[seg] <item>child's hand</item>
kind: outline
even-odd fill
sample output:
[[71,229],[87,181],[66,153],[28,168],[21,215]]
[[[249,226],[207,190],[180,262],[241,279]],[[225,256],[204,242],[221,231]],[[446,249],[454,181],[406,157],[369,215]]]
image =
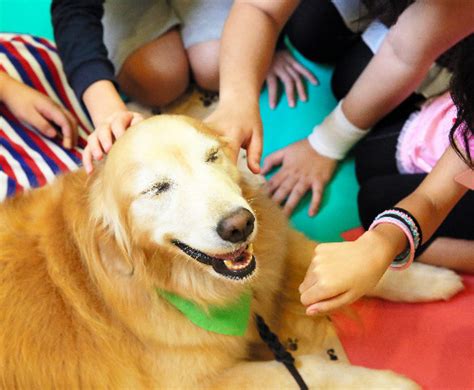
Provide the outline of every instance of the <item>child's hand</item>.
[[326,184],[332,177],[337,165],[337,161],[319,154],[312,148],[307,139],[303,139],[273,153],[266,157],[262,170],[263,175],[267,173],[275,166],[281,165],[280,170],[268,181],[268,188],[273,200],[279,204],[284,203],[284,212],[290,216],[300,200],[308,190],[312,190],[312,197],[308,213],[311,216],[315,215],[318,209]]
[[129,127],[143,120],[142,115],[138,113],[124,110],[125,111],[118,111],[109,116],[101,123],[97,126],[93,133],[89,135],[87,145],[83,153],[83,164],[86,171],[89,175],[93,170],[93,160],[101,160],[110,150],[114,141],[124,134]]
[[368,231],[355,242],[349,242],[325,244],[321,244],[316,247],[314,257],[303,282],[299,288],[301,295],[301,301],[306,307],[306,314],[311,315],[331,311],[353,302],[374,288],[385,272],[393,259],[390,251],[376,231]]
[[5,74],[0,72],[0,101],[3,101],[15,117],[31,126],[47,137],[53,138],[58,135],[57,131],[52,125],[58,126],[61,130],[63,147],[70,149],[75,146],[77,142],[77,123],[74,117],[68,111],[57,104],[47,96],[19,82]]
[[285,49],[276,51],[271,65],[266,78],[268,90],[270,108],[275,108],[278,100],[278,80],[281,80],[285,90],[288,104],[291,108],[295,106],[295,96],[297,95],[301,101],[305,102],[307,100],[307,96],[302,78],[305,78],[314,85],[318,85],[319,82],[315,76],[305,67],[296,60],[290,52],[291,51]]
[[247,150],[247,161],[249,169],[256,174],[260,172],[260,163],[262,151],[262,124],[259,112],[258,104],[253,105],[249,104],[246,105],[242,102],[236,102],[232,105],[225,105],[220,103],[216,110],[205,120],[206,124],[220,134],[229,140],[234,160],[236,162],[241,146]]

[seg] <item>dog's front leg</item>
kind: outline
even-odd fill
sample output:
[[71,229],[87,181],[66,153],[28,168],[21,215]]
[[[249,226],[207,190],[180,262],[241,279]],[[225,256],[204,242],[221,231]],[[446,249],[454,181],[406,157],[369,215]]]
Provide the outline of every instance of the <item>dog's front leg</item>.
[[447,300],[463,289],[463,284],[460,276],[450,270],[420,263],[413,263],[408,269],[400,271],[388,270],[387,271],[377,285],[368,295],[393,301],[412,302],[420,302],[442,300]]
[[[419,387],[411,380],[388,371],[374,370],[336,362],[328,362],[318,356],[306,355],[296,358],[296,366],[302,378],[310,389],[345,389],[349,388],[372,389],[390,388],[395,389],[418,389]],[[236,389],[240,390],[247,389],[299,389],[298,385],[282,363],[274,361],[267,362],[243,362],[219,375],[215,382],[203,387],[217,389]]]

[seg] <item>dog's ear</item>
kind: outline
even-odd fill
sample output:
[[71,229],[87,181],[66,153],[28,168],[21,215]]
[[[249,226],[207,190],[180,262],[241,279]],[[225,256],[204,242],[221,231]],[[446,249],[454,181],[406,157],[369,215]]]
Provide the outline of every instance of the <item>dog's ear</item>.
[[112,269],[118,270],[122,273],[132,275],[135,268],[134,258],[138,257],[134,253],[132,239],[130,230],[128,226],[127,213],[127,199],[123,199],[121,202],[114,198],[112,189],[106,185],[102,175],[98,175],[92,183],[89,191],[91,210],[90,233],[94,235],[94,239],[96,243],[96,249],[103,262],[110,262],[107,266],[112,265]]

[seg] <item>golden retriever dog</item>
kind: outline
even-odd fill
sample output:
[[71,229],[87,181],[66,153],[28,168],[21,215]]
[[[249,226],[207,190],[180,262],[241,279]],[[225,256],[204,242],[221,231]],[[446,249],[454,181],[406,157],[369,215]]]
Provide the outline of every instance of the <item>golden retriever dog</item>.
[[[225,145],[198,121],[179,116],[161,116],[148,119],[135,126],[116,142],[105,162],[99,164],[90,178],[82,170],[63,175],[51,185],[8,199],[0,208],[0,387],[5,389],[146,388],[297,388],[297,384],[284,365],[269,357],[256,329],[255,314],[261,315],[280,339],[297,338],[296,366],[309,388],[417,388],[413,382],[392,372],[367,369],[321,358],[318,348],[324,335],[323,317],[309,318],[299,300],[298,286],[302,281],[316,244],[289,227],[283,213],[247,175],[240,173],[228,157]],[[389,299],[409,301],[447,299],[462,288],[459,277],[451,271],[415,264],[406,271],[386,274],[374,294]],[[250,303],[249,322],[242,335],[218,333],[196,325],[167,298],[167,294],[186,299],[207,314],[212,308],[227,307],[247,295]]]

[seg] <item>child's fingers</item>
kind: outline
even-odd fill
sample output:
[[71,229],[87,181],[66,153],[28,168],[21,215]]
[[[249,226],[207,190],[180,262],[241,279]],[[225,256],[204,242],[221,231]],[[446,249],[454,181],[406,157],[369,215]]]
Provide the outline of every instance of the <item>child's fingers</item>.
[[83,165],[85,169],[87,174],[90,174],[93,170],[93,166],[91,150],[89,146],[85,146],[87,147],[84,149],[82,157]]
[[101,147],[104,152],[107,153],[109,152],[111,147],[112,147],[113,142],[112,135],[112,131],[108,128],[103,128],[99,131],[98,132],[97,137]]
[[110,127],[115,138],[116,139],[117,139],[124,134],[127,129],[131,124],[133,119],[133,114],[130,112],[124,112],[117,116],[113,119],[110,125]]
[[319,82],[315,75],[305,67],[296,60],[295,58],[291,57],[291,60],[289,57],[288,61],[295,70],[302,75],[314,85],[319,85]]
[[307,97],[304,85],[300,75],[290,66],[288,65],[286,68],[287,71],[293,79],[295,84],[299,99],[302,101],[306,101]]
[[313,217],[317,212],[319,208],[322,199],[323,191],[322,185],[318,182],[316,182],[311,185],[312,190],[312,195],[308,213],[310,217]]
[[273,194],[280,187],[281,183],[285,180],[286,176],[286,172],[282,169],[281,169],[268,181],[266,186],[269,194]]
[[251,138],[250,143],[247,149],[247,160],[249,169],[255,174],[259,174],[261,170],[260,165],[262,150],[262,138],[261,131],[254,131]]
[[273,193],[272,199],[278,204],[280,204],[287,199],[295,185],[298,179],[298,178],[293,175],[287,175],[280,183],[277,190]]
[[300,300],[303,305],[306,306],[312,305],[322,301],[328,300],[340,295],[344,291],[339,291],[331,287],[324,287],[322,282],[317,280],[312,286],[304,291],[303,292],[300,297]]
[[49,121],[44,118],[38,111],[34,110],[32,110],[28,117],[28,123],[44,135],[50,138],[54,138],[57,134],[56,130],[54,128]]
[[[63,109],[63,111],[67,118],[69,122],[72,131],[71,132],[70,141],[69,141],[71,146],[69,147],[71,148],[77,145],[78,137],[78,124],[76,119],[67,109]],[[63,144],[66,148],[65,142],[64,141]]]
[[140,122],[140,121],[144,120],[144,118],[141,114],[137,113],[134,112],[133,115],[130,125],[131,126],[132,126]]
[[313,263],[312,262],[307,272],[303,281],[298,288],[300,295],[307,291],[310,288],[317,282],[317,278],[314,272],[312,272],[313,267]]
[[295,105],[295,89],[293,80],[290,76],[286,71],[280,71],[279,73],[278,71],[278,76],[281,80],[284,86],[286,96],[289,107],[293,108]]
[[292,189],[290,194],[286,202],[283,210],[287,216],[290,216],[295,208],[298,204],[301,199],[305,194],[309,188],[309,186],[303,180],[299,180],[296,184]]
[[71,125],[68,118],[65,114],[60,107],[53,102],[48,99],[40,101],[36,106],[36,108],[41,115],[47,120],[55,124],[60,127],[64,139],[68,139],[70,145],[73,138]]
[[318,302],[307,307],[306,312],[307,315],[312,315],[322,313],[326,313],[340,308],[350,303],[354,300],[352,294],[349,292],[345,292],[333,298]]
[[278,79],[273,73],[268,75],[267,80],[267,84],[269,101],[269,105],[271,109],[275,108],[277,103],[278,83]]
[[274,166],[281,165],[282,162],[284,157],[284,149],[281,149],[267,156],[264,161],[262,169],[262,174],[267,174]]
[[97,129],[95,132],[91,134],[88,138],[88,142],[87,147],[89,148],[92,155],[93,159],[98,160],[102,159],[104,152],[101,147],[97,134]]

